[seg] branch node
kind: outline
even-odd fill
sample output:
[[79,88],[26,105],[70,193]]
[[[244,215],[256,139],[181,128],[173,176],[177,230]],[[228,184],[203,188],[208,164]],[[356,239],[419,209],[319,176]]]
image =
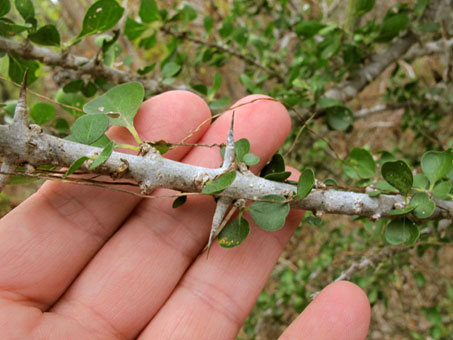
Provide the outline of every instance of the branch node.
[[43,134],[43,130],[42,127],[36,124],[30,124],[29,127],[31,134],[35,136],[39,136]]
[[113,174],[111,174],[111,178],[115,180],[121,178],[126,174],[129,169],[129,163],[126,159],[120,158],[120,159],[123,164],[119,167],[117,168]]
[[147,179],[139,184],[140,192],[143,195],[150,195],[157,187],[155,183],[155,181],[149,180]]

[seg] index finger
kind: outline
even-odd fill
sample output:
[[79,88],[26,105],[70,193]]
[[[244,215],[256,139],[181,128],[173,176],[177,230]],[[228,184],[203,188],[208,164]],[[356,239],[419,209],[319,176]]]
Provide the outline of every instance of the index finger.
[[[39,191],[11,212],[0,221],[0,287],[7,298],[25,303],[44,310],[56,300],[116,230],[135,207],[140,200],[134,196],[99,188],[80,186],[51,182],[44,184]],[[143,139],[151,140],[162,139],[172,142],[178,142],[210,116],[210,110],[201,98],[189,92],[183,91],[172,91],[153,97],[144,103],[136,117],[136,126]],[[190,150],[181,148],[173,151],[169,155],[174,159],[180,159]],[[208,127],[209,123],[192,137],[192,142],[196,142]]]

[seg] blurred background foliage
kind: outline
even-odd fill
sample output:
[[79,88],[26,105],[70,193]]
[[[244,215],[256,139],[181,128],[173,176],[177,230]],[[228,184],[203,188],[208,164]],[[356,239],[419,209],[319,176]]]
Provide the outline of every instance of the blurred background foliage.
[[[404,159],[416,171],[420,169],[420,156],[427,150],[443,151],[453,146],[452,123],[452,9],[449,5],[440,11],[436,5],[440,1],[418,0],[399,1],[349,0],[276,0],[148,1],[146,12],[139,0],[117,1],[126,11],[111,30],[77,39],[84,30],[83,22],[86,11],[95,1],[34,0],[33,21],[12,8],[7,16],[17,27],[2,17],[0,21],[0,36],[23,41],[27,31],[30,40],[55,51],[96,59],[105,65],[157,81],[157,88],[147,90],[147,96],[168,89],[186,89],[196,92],[206,100],[214,113],[222,112],[237,100],[250,93],[264,93],[284,103],[293,118],[293,130],[281,150],[287,163],[299,169],[314,168],[318,181],[352,190],[378,180],[376,176],[362,180],[348,166],[346,160],[354,146],[370,151],[380,168],[385,159]],[[239,334],[238,339],[275,339],[283,330],[309,303],[317,292],[352,266],[357,266],[367,259],[369,264],[353,271],[350,279],[366,291],[372,306],[372,320],[369,339],[453,339],[453,247],[453,229],[449,221],[427,222],[420,227],[420,238],[414,244],[391,246],[382,237],[386,222],[339,216],[321,216],[308,213],[281,257],[268,283]],[[3,54],[0,59],[2,112],[0,120],[10,122],[18,91],[12,81],[19,82],[25,68],[30,68],[32,79],[29,101],[32,121],[41,125],[48,132],[63,137],[69,134],[72,122],[79,116],[83,103],[113,86],[113,81],[96,76]],[[400,41],[413,41],[413,53],[401,53],[375,77],[363,73],[364,68]],[[0,214],[5,214],[37,189],[40,183],[24,183],[20,186],[10,185],[0,196]],[[340,85],[347,81],[366,77],[366,83],[350,95]],[[55,25],[59,36],[40,38],[32,35],[45,25]],[[422,51],[431,42],[443,43],[435,52]],[[326,96],[327,91],[340,87],[340,95]]]

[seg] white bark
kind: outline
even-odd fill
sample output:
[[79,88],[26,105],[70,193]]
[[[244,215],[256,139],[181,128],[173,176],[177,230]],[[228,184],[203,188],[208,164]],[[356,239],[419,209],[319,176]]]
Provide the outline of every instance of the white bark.
[[[139,184],[144,194],[150,193],[154,188],[163,187],[188,192],[201,192],[206,181],[212,180],[225,171],[221,168],[211,169],[185,164],[166,159],[156,153],[150,153],[145,157],[113,152],[111,156],[103,165],[96,169],[95,173],[111,175],[124,165],[128,163],[128,170],[123,177],[131,179]],[[60,167],[68,167],[76,160],[83,156],[95,156],[101,152],[100,148],[89,146],[68,141],[43,133],[39,126],[33,125],[24,134],[18,135],[11,126],[0,125],[0,155],[7,159],[12,159],[35,166],[49,164]],[[314,211],[319,215],[325,213],[363,216],[375,219],[388,216],[389,212],[396,206],[404,206],[404,198],[399,195],[381,195],[375,198],[370,197],[366,194],[319,188],[313,190],[309,196],[302,200],[292,199],[290,203],[293,208]],[[267,180],[248,174],[244,175],[238,172],[235,181],[220,196],[228,197],[235,200],[243,198],[248,201],[254,201],[265,195],[273,194],[280,195],[290,198],[297,191],[296,186]],[[437,200],[435,213],[428,219],[453,219],[453,202]],[[87,161],[82,169],[87,170]]]
[[39,47],[27,42],[20,42],[0,37],[0,50],[11,54],[19,56],[24,59],[36,60],[46,65],[55,66],[59,66],[65,69],[75,70],[80,74],[87,74],[96,77],[102,77],[117,84],[134,81],[138,81],[142,83],[146,90],[153,92],[162,92],[171,88],[162,86],[160,83],[153,79],[148,79],[144,77],[135,76],[127,72],[105,66],[101,61],[77,56],[73,55],[66,51],[61,54],[47,48]]

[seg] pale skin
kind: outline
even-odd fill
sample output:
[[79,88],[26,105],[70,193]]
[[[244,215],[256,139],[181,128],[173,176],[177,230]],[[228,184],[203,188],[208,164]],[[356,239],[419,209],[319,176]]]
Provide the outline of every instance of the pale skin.
[[[234,339],[265,284],[280,254],[303,216],[303,212],[291,211],[284,228],[276,232],[265,232],[253,225],[248,239],[236,249],[224,249],[214,244],[208,257],[199,255],[207,241],[215,205],[213,198],[202,196],[190,197],[185,205],[177,209],[171,209],[172,199],[141,199],[131,195],[97,188],[52,182],[44,184],[38,192],[0,220],[0,333],[4,339]],[[348,282],[337,282],[326,287],[282,335],[279,339],[358,340],[366,338],[370,317],[369,303],[362,289]],[[143,104],[135,120],[136,127],[143,140],[179,142],[211,115],[208,106],[197,96],[189,92],[173,91],[154,97]],[[290,130],[290,118],[281,103],[266,100],[253,102],[235,110],[235,138],[249,138],[252,150],[262,161],[251,169],[256,173],[282,144]],[[169,152],[166,157],[191,164],[214,168],[222,164],[218,148],[194,147],[179,147]],[[211,124],[206,124],[186,142],[206,144],[225,142],[231,115],[230,111]],[[114,130],[109,133],[119,141],[131,140],[123,130]],[[159,189],[156,196],[175,192]],[[243,103],[258,97],[250,96],[239,101]],[[298,176],[297,170],[291,169],[295,180]]]

